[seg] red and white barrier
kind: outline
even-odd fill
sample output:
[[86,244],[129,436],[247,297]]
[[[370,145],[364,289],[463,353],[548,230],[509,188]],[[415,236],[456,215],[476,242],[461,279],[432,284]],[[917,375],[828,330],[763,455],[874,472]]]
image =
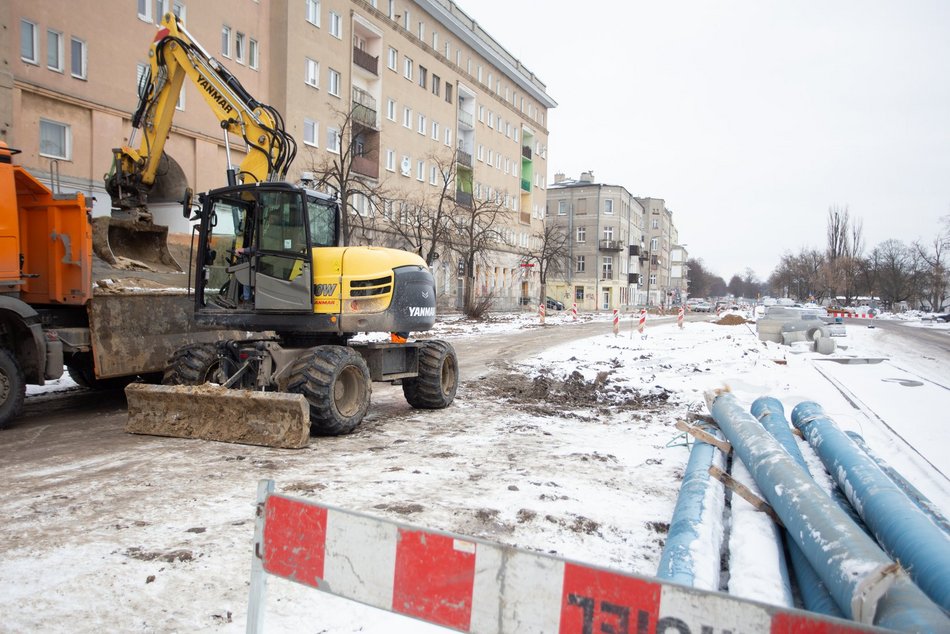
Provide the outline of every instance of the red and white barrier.
[[261,481],[258,490],[258,515],[255,538],[247,632],[261,632],[267,574],[282,577],[341,597],[464,632],[495,634],[515,632],[589,633],[608,632],[627,634],[654,632],[835,632],[841,634],[873,631],[851,622],[750,602],[719,593],[703,591],[467,537],[410,526],[274,493],[272,481]]
[[645,308],[643,308],[640,313],[638,326],[638,330],[641,335],[644,333],[646,324],[647,316],[647,312]]
[[540,305],[539,303],[538,311],[540,322],[543,325],[545,322],[545,306],[542,302]]
[[573,321],[577,321],[577,305],[575,301],[572,305],[572,317]]
[[613,311],[613,332],[615,336],[619,334],[619,310],[615,308]]
[[682,306],[678,308],[677,319],[678,328],[683,329],[684,327],[684,320],[685,312]]
[[848,318],[857,319],[874,319],[873,313],[855,313],[847,311],[827,311],[829,316],[836,317]]

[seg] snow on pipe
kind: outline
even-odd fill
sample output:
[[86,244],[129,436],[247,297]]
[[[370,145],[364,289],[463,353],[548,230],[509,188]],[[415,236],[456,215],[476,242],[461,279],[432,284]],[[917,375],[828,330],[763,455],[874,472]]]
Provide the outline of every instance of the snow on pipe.
[[942,530],[887,477],[881,469],[846,436],[824,412],[819,404],[812,402],[802,402],[792,410],[792,423],[800,430],[815,449],[825,466],[838,482],[885,550],[906,568],[917,585],[935,602],[946,611],[950,611],[950,536]]
[[[805,608],[813,612],[839,617],[843,615],[824,584],[807,559],[804,553],[788,532],[783,531],[785,542],[788,548],[789,558]],[[753,415],[773,436],[806,473],[810,473],[806,463],[791,432],[789,423],[785,417],[784,408],[781,402],[773,397],[760,397],[753,402],[750,410]]]
[[946,532],[950,534],[950,522],[928,498],[908,481],[888,463],[869,448],[860,434],[850,431],[844,432],[853,440],[858,447],[868,455],[889,478],[936,524]]
[[[689,586],[710,590],[719,590],[720,554],[722,538],[721,521],[724,502],[724,492],[721,484],[710,476],[709,468],[715,460],[721,463],[721,456],[716,448],[698,439],[693,445],[685,472],[656,575],[658,578]],[[698,552],[713,552],[708,561],[697,560]],[[701,549],[694,547],[697,543],[702,545]]]
[[869,624],[874,622],[875,613],[880,599],[901,575],[901,570],[850,519],[788,454],[782,447],[729,392],[706,392],[707,407],[738,455],[752,474],[757,484],[828,589],[841,611],[853,620]]

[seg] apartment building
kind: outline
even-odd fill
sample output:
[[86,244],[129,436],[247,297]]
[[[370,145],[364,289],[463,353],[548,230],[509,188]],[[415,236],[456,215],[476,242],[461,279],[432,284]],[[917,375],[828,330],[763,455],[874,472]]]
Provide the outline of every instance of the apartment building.
[[[637,197],[638,202],[642,205],[644,212],[647,259],[645,274],[646,304],[650,306],[668,307],[673,304],[676,294],[684,283],[681,267],[676,272],[681,274],[674,279],[671,254],[679,244],[678,231],[673,221],[673,212],[666,205],[664,199],[647,197]],[[680,253],[677,257],[683,258]]]
[[685,245],[678,244],[674,244],[671,249],[670,256],[670,289],[673,295],[669,296],[673,305],[677,305],[684,304],[689,295],[688,261],[689,255]]
[[569,305],[575,302],[580,310],[604,310],[642,304],[645,298],[640,270],[644,263],[643,230],[644,208],[623,186],[595,182],[593,174],[587,171],[574,180],[557,173],[547,193],[547,221],[561,227],[568,238],[569,256],[558,279],[547,281],[547,294]]
[[[520,298],[537,294],[537,281],[520,262],[543,225],[547,184],[547,110],[556,106],[542,82],[451,0],[296,0],[288,3],[253,0],[129,0],[105,6],[93,0],[75,0],[66,12],[57,0],[11,0],[0,5],[0,25],[11,34],[1,52],[4,70],[0,71],[0,139],[23,151],[19,161],[43,180],[56,173],[63,191],[81,191],[96,198],[93,215],[109,214],[109,198],[103,188],[103,175],[110,170],[113,147],[137,143],[129,120],[137,102],[137,84],[146,67],[148,49],[163,14],[172,11],[182,19],[188,31],[260,101],[276,107],[298,144],[298,155],[289,175],[291,181],[307,176],[341,155],[351,156],[348,167],[373,196],[353,195],[347,213],[359,215],[365,228],[353,242],[403,246],[377,219],[394,214],[405,200],[430,200],[439,191],[440,173],[450,166],[453,198],[460,206],[490,199],[504,210],[498,229],[506,241],[476,266],[476,294],[493,295],[499,308],[517,307]],[[196,87],[187,82],[179,97],[172,131],[165,146],[169,168],[149,198],[157,221],[179,231],[188,230],[174,203],[187,185],[199,191],[223,185],[227,164],[241,161],[242,142],[226,138]],[[446,248],[433,266],[443,305],[456,302],[462,272],[456,255]]]

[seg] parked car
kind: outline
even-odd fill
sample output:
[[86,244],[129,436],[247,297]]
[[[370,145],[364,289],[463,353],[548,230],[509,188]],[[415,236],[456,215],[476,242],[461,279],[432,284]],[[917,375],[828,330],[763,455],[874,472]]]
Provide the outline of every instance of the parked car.
[[550,310],[564,310],[565,307],[563,303],[554,299],[550,297],[546,297],[546,308]]
[[694,312],[703,312],[707,313],[712,312],[713,308],[709,303],[702,302],[692,305],[691,310]]

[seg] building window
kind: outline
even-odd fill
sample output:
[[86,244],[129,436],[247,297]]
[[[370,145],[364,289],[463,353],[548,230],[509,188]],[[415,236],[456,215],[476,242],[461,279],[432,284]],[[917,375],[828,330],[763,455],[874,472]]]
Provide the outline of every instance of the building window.
[[339,72],[329,68],[329,82],[328,91],[331,95],[339,97],[340,95],[340,86],[341,76]]
[[438,182],[438,168],[435,164],[430,167],[430,184],[435,186]]
[[612,270],[613,272],[612,261],[612,256],[604,256],[602,260],[602,274],[601,279],[606,280],[613,280]]
[[585,256],[581,255],[575,256],[576,264],[576,273],[585,273]]
[[659,238],[655,237],[651,239],[650,244],[650,249],[651,253],[655,253],[657,249],[658,245],[658,239]]
[[411,19],[410,11],[407,9],[405,9],[403,15],[403,28],[408,31],[410,29]]
[[404,127],[411,129],[412,123],[412,110],[408,107],[404,107],[404,116],[403,123]]
[[71,75],[75,78],[86,80],[87,75],[87,52],[86,43],[82,40],[72,36],[71,41]]
[[569,207],[569,201],[562,200],[558,202],[558,215],[567,215]]
[[138,0],[137,4],[138,6],[138,16],[140,20],[151,22],[151,9],[150,0]]
[[453,85],[447,82],[445,85],[445,99],[447,103],[451,104],[453,101]]
[[306,0],[306,20],[318,28],[320,25],[320,0]]
[[387,99],[387,118],[392,121],[396,121],[396,102],[392,99]]
[[387,65],[390,70],[397,71],[398,51],[394,48],[389,46],[388,51]]
[[614,231],[612,226],[605,226],[603,230],[603,236],[604,240],[613,240]]
[[329,14],[330,24],[329,31],[331,35],[339,39],[342,39],[342,20],[340,15],[336,13],[331,11]]
[[34,64],[38,64],[38,46],[37,25],[22,18],[21,23],[21,59],[26,62]]
[[259,45],[257,40],[252,38],[249,39],[248,60],[249,67],[255,70],[259,68]]
[[331,152],[339,154],[341,150],[341,137],[338,129],[332,128],[327,128],[327,150]]
[[428,77],[427,76],[427,69],[420,65],[419,68],[418,80],[419,86],[425,88],[427,84]]
[[185,97],[186,93],[184,83],[180,90],[176,104],[176,110],[183,111],[185,110]]
[[304,123],[303,140],[305,144],[317,147],[318,145],[318,123],[310,119],[304,119]]
[[44,119],[40,119],[40,145],[39,152],[41,156],[57,159],[68,160],[71,158],[71,134],[70,127],[66,124]]
[[426,117],[422,113],[418,114],[417,130],[419,134],[426,134]]
[[305,71],[305,83],[313,87],[319,87],[319,63],[313,59],[306,58],[305,63],[306,66]]
[[653,218],[652,221],[652,229],[658,229],[659,227],[659,219],[657,218]]
[[240,63],[245,63],[246,59],[246,35],[238,31],[235,36],[235,59]]
[[221,37],[221,54],[225,57],[231,58],[231,27],[224,25],[226,26],[222,26]]
[[484,146],[481,144],[479,144],[477,150],[477,159],[480,161],[484,161]]
[[417,163],[417,168],[416,177],[419,182],[424,181],[425,169],[425,161],[420,159]]
[[391,149],[387,149],[386,154],[386,167],[387,171],[394,172],[395,170],[395,152]]
[[613,214],[614,212],[613,203],[613,199],[605,199],[604,204],[604,214]]
[[438,122],[432,120],[431,125],[431,135],[433,140],[438,141],[439,137],[440,127]]
[[449,126],[444,129],[444,144],[451,147],[452,143],[452,130]]
[[423,21],[419,21],[418,24],[418,38],[421,40],[425,40],[425,25]]
[[432,33],[432,47],[434,50],[438,50],[439,40],[439,36],[438,32],[434,31]]
[[48,28],[47,33],[47,65],[49,69],[58,72],[63,72],[63,34]]
[[580,226],[577,229],[577,235],[576,242],[581,243],[586,242],[586,227]]
[[434,74],[432,80],[432,92],[434,95],[439,96],[441,91],[441,80],[439,76]]
[[413,59],[406,57],[404,59],[404,77],[411,81],[413,77]]
[[584,301],[584,286],[576,286],[574,295],[575,301]]
[[657,274],[653,273],[649,275],[649,283],[651,287],[656,285],[657,281]]

